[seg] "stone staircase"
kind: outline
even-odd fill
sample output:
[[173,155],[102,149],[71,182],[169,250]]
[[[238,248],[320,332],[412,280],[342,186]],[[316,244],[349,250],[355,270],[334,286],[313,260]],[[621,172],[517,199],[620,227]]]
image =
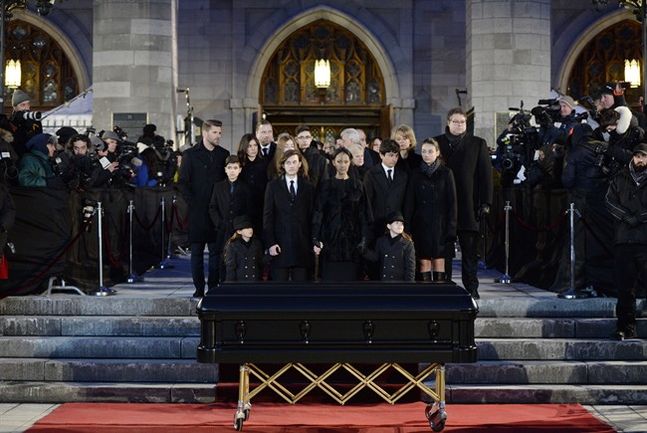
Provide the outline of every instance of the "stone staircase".
[[[137,402],[213,402],[218,393],[218,366],[196,363],[195,354],[199,336],[199,322],[195,314],[196,301],[189,298],[192,291],[189,278],[148,278],[143,282],[121,288],[118,295],[108,298],[96,298],[67,295],[12,297],[0,301],[0,402],[132,401]],[[475,364],[449,365],[447,375],[447,397],[449,402],[486,403],[578,402],[584,404],[647,404],[647,340],[639,339],[619,342],[608,339],[615,327],[614,311],[615,299],[561,300],[550,294],[520,285],[504,288],[483,284],[476,329],[479,349],[479,362]],[[639,335],[647,338],[647,318],[639,321]]]

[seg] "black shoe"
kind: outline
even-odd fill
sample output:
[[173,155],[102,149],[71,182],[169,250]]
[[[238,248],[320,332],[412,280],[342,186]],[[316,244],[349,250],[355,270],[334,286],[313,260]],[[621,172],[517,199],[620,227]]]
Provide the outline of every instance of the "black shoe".
[[631,326],[629,326],[623,330],[617,330],[614,334],[614,336],[617,340],[622,341],[628,339],[633,339],[637,338],[636,330],[635,327],[630,325]]
[[200,298],[204,297],[204,289],[196,289],[192,296],[194,298]]
[[475,290],[470,290],[469,292],[471,296],[474,300],[479,300],[480,298],[480,296],[477,289],[473,289]]

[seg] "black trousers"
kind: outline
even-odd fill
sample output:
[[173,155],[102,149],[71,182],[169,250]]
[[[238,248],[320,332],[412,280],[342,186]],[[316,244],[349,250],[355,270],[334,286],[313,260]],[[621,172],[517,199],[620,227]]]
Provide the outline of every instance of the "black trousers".
[[208,255],[208,274],[207,287],[210,289],[216,287],[220,281],[219,269],[220,271],[220,255],[219,244],[216,242],[210,242],[208,243],[191,243],[191,264],[192,276],[194,285],[197,290],[204,290],[205,286],[204,259],[204,255],[205,245],[208,245],[209,250]]
[[310,273],[308,269],[304,267],[271,267],[271,276],[273,281],[307,281],[310,279],[308,277]]
[[[462,284],[468,292],[478,291],[479,283],[477,275],[478,265],[478,247],[480,235],[478,231],[466,230],[459,230],[457,234],[461,252]],[[449,254],[445,258],[445,265],[446,279],[449,281],[452,277],[452,259],[454,256],[452,249],[448,247]]]
[[615,246],[615,253],[614,274],[618,295],[616,307],[617,323],[617,329],[624,332],[629,327],[635,327],[636,319],[636,292],[638,288],[640,274],[647,272],[647,245],[643,244],[620,244]]

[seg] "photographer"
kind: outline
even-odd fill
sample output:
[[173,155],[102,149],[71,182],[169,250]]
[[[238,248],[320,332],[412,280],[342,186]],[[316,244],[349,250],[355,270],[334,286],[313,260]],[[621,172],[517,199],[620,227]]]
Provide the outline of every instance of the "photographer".
[[18,171],[16,165],[17,155],[12,146],[14,138],[10,131],[13,129],[9,120],[4,114],[0,114],[0,183],[5,183],[13,185],[17,184],[18,180]]
[[50,159],[53,156],[56,149],[55,138],[48,134],[37,134],[28,141],[25,147],[29,152],[20,160],[18,177],[20,186],[37,187],[52,187],[56,188],[64,186],[60,177],[56,176],[53,170]]
[[91,145],[90,139],[87,135],[75,134],[68,140],[71,147],[70,163],[71,167],[71,174],[66,182],[69,188],[78,191],[83,191],[93,187],[96,177],[101,169],[98,162],[92,158],[89,152]]
[[14,137],[13,146],[20,159],[29,151],[26,147],[27,142],[34,136],[43,132],[42,125],[40,121],[42,114],[39,112],[30,111],[31,107],[30,99],[29,95],[20,89],[16,89],[13,94],[12,101],[13,112],[11,118],[11,122],[14,127]]

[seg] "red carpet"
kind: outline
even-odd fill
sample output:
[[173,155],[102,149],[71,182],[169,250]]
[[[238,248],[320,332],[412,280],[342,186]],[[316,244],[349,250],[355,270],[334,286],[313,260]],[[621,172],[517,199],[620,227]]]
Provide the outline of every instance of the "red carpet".
[[[68,403],[62,405],[29,429],[28,433],[77,433],[81,432],[102,433],[199,433],[235,432],[232,425],[235,407],[230,404],[157,404],[95,403]],[[244,425],[243,433],[285,433],[289,432],[310,433],[427,433],[432,432],[424,416],[425,405],[421,403],[337,406],[339,405],[261,403],[253,405],[250,418]],[[590,415],[582,406],[575,404],[549,405],[545,404],[527,405],[467,405],[451,404],[447,406],[448,414],[447,424],[443,432],[458,433],[476,432],[481,433],[611,433],[615,430]]]

